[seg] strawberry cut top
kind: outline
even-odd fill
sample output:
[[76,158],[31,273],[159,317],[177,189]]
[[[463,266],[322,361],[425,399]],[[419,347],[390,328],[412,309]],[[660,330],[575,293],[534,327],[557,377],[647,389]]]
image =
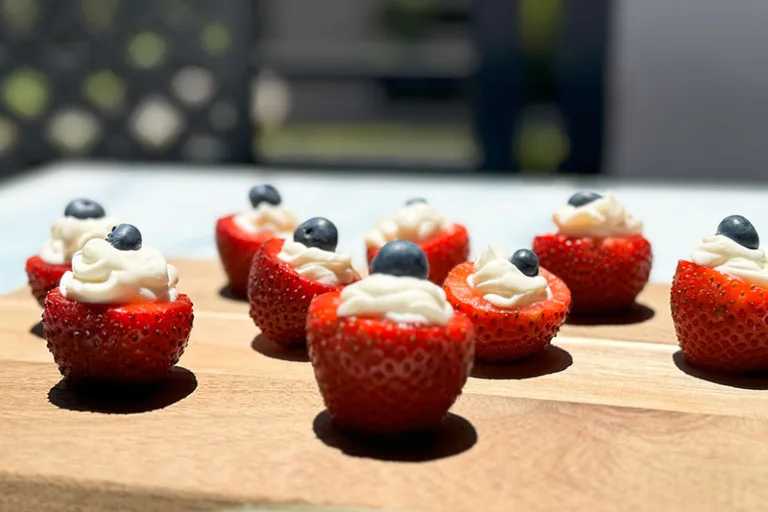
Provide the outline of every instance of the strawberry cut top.
[[65,272],[71,269],[71,262],[60,264],[47,262],[38,255],[34,255],[27,260],[26,267],[29,272],[29,269],[37,270],[41,273],[50,272],[63,274]]
[[446,239],[450,239],[458,235],[461,238],[463,238],[463,234],[467,232],[466,228],[462,224],[454,223],[447,229],[440,232],[436,233],[431,236],[416,243],[426,252],[445,243]]
[[[466,261],[469,257],[470,247],[469,235],[467,230],[463,225],[456,223],[449,228],[417,243],[424,252],[429,262],[430,269],[428,279],[441,287],[445,278],[455,266]],[[368,247],[367,252],[368,263],[370,264],[380,248]]]
[[245,243],[252,243],[261,244],[275,237],[277,234],[270,230],[265,230],[253,232],[246,231],[237,225],[234,221],[236,214],[233,214],[220,218],[217,223],[217,231],[235,240]]
[[60,304],[69,303],[78,305],[77,308],[82,311],[87,311],[91,313],[103,313],[110,310],[122,315],[137,315],[146,316],[158,312],[164,313],[175,310],[186,312],[192,305],[188,296],[184,294],[179,294],[178,298],[173,302],[167,301],[153,301],[139,297],[136,301],[128,303],[90,303],[82,302],[66,297],[56,288],[49,293],[48,300],[53,300]]
[[298,273],[294,267],[286,261],[278,257],[285,242],[285,239],[271,239],[262,245],[262,249],[269,259],[270,263],[278,267],[280,273],[294,276],[298,281],[303,282],[310,286],[314,295],[318,295],[331,292],[337,291],[342,287],[349,285],[360,280],[358,273],[353,268],[354,278],[350,283],[345,284],[333,285],[325,284]]
[[421,323],[408,323],[398,322],[382,317],[363,316],[339,317],[336,311],[341,303],[340,291],[319,295],[312,301],[307,327],[320,338],[332,337],[337,334],[339,340],[364,340],[368,347],[379,345],[392,345],[396,348],[403,347],[407,353],[438,343],[470,343],[473,338],[473,328],[471,322],[463,313],[456,311],[446,325],[432,325]]
[[476,271],[474,262],[469,261],[455,268],[446,279],[444,287],[450,302],[454,304],[459,303],[467,305],[477,312],[485,312],[497,315],[515,313],[529,315],[534,315],[538,312],[548,311],[553,309],[567,309],[571,301],[570,292],[563,281],[543,267],[539,269],[539,274],[546,279],[551,294],[550,298],[544,299],[529,305],[513,308],[501,308],[485,300],[482,293],[468,284],[467,278]]
[[[672,306],[683,303],[696,303],[702,312],[714,310],[720,314],[732,314],[738,310],[739,315],[743,315],[745,310],[759,315],[768,320],[768,290],[729,275],[712,268],[706,267],[687,260],[679,260],[673,284]],[[718,311],[718,304],[728,304],[732,307],[731,311]]]

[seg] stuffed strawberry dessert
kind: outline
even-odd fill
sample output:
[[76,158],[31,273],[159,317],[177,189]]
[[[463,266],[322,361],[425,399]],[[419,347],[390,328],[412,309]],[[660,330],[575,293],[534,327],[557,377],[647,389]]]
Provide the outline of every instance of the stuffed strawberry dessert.
[[247,296],[248,279],[254,254],[264,242],[273,238],[290,239],[299,221],[292,211],[282,205],[282,199],[277,190],[271,185],[257,185],[250,190],[249,198],[253,208],[243,213],[230,215],[219,219],[216,226],[216,241],[221,260],[229,281],[230,292],[234,297],[243,298]]
[[286,348],[294,348],[306,345],[306,318],[310,303],[315,296],[341,290],[344,286],[361,279],[352,266],[349,254],[335,252],[338,241],[338,231],[334,224],[326,218],[316,217],[306,221],[296,228],[291,240],[273,239],[264,243],[254,256],[249,281],[250,316],[266,338]]
[[396,434],[433,428],[439,424],[461,392],[472,366],[474,347],[472,324],[464,314],[453,310],[441,288],[428,280],[428,261],[423,251],[415,244],[405,241],[393,241],[383,246],[372,262],[371,275],[339,291],[318,296],[312,302],[307,320],[308,348],[318,385],[328,410],[336,425],[343,429],[373,434]]
[[74,383],[90,382],[120,384],[140,384],[156,382],[165,378],[181,356],[187,344],[193,324],[193,307],[188,297],[177,292],[178,273],[155,248],[142,245],[141,234],[137,228],[128,224],[120,224],[104,239],[92,239],[72,258],[72,270],[65,273],[58,287],[47,295],[43,317],[44,336],[62,375]]
[[538,265],[539,261],[534,253],[526,249],[518,250],[510,257],[500,249],[488,246],[474,262],[466,262],[456,267],[447,277],[444,286],[447,298],[455,309],[467,315],[473,322],[476,341],[476,361],[493,363],[515,361],[537,353],[546,346],[557,333],[567,315],[571,301],[570,292],[562,280]]
[[671,312],[681,349],[687,361],[696,366],[720,371],[747,373],[768,371],[768,260],[764,251],[760,249],[758,233],[750,222],[742,216],[734,215],[725,218],[719,225],[714,236],[705,237],[702,242],[693,252],[690,261],[681,260],[678,264],[671,291]]
[[39,255],[31,256],[26,263],[26,270],[30,287],[33,295],[40,305],[44,306],[45,299],[48,292],[59,285],[59,281],[66,272],[71,269],[71,262],[73,255],[83,247],[85,243],[94,238],[105,238],[119,222],[116,218],[106,216],[104,208],[99,204],[88,199],[75,199],[67,205],[63,217],[55,221],[51,227],[51,238],[43,247]]
[[628,213],[615,196],[611,195],[602,196],[593,192],[578,192],[569,199],[567,206],[554,215],[554,221],[558,228],[558,233],[534,237],[533,250],[538,257],[542,266],[562,279],[568,287],[572,295],[572,312],[579,314],[596,314],[617,313],[629,308],[648,281],[652,262],[651,244],[642,235],[643,223]]
[[429,262],[429,280],[441,286],[451,268],[468,260],[470,249],[470,244],[467,229],[460,224],[452,223],[422,198],[410,199],[391,219],[382,220],[366,237],[367,254],[369,266],[381,247],[392,240],[405,240],[415,243],[423,250]]

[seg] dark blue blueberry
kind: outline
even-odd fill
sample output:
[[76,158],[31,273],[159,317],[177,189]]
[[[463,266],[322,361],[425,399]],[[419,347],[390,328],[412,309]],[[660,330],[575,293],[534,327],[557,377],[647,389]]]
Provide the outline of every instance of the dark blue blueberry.
[[338,242],[338,232],[336,227],[330,220],[320,217],[314,217],[304,222],[295,230],[293,238],[295,242],[301,243],[308,247],[315,247],[327,251],[335,252]]
[[371,273],[377,273],[388,274],[396,276],[407,276],[425,280],[429,274],[429,264],[425,254],[419,246],[411,242],[402,240],[395,240],[384,245],[378,252],[371,263]]
[[422,203],[426,204],[427,200],[425,198],[419,197],[415,197],[417,198],[412,198],[405,202],[406,206],[410,206],[410,205]]
[[759,236],[756,230],[749,220],[740,215],[732,215],[723,219],[718,226],[716,234],[725,236],[735,241],[739,244],[749,249],[758,249],[760,244],[759,240]]
[[514,265],[525,275],[531,277],[537,276],[539,273],[539,259],[533,252],[527,249],[518,249],[510,258],[510,262]]
[[113,228],[111,232],[107,237],[107,241],[114,247],[119,250],[127,251],[130,250],[139,250],[142,246],[142,237],[140,231],[134,226],[130,224],[119,224]]
[[595,192],[589,191],[581,191],[572,195],[568,201],[569,205],[576,207],[582,206],[590,203],[602,197],[601,195]]
[[281,197],[276,188],[268,184],[263,184],[252,187],[249,193],[249,198],[252,205],[255,209],[260,203],[265,202],[274,205],[279,205],[281,202]]
[[97,218],[101,218],[105,216],[105,209],[98,203],[89,199],[80,198],[71,201],[66,207],[64,215],[74,217],[80,219]]

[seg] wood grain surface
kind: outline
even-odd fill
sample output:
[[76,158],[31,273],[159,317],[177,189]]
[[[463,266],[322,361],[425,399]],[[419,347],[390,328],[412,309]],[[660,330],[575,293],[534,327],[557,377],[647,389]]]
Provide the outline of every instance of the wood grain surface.
[[331,426],[304,353],[281,351],[258,334],[247,314],[247,305],[219,295],[224,279],[215,262],[178,262],[183,291],[192,297],[197,315],[189,348],[167,386],[149,397],[89,396],[74,393],[63,384],[36,326],[42,312],[23,289],[0,300],[0,510],[242,510],[242,503],[252,503],[256,510],[271,510],[275,504],[337,506],[410,511],[605,510],[759,510],[768,500],[768,378],[736,379],[701,373],[685,365],[677,349],[668,308],[668,287],[651,286],[644,292],[634,313],[599,326],[591,319],[575,319],[544,354],[519,365],[477,367],[443,427],[431,436],[386,442],[347,438]]

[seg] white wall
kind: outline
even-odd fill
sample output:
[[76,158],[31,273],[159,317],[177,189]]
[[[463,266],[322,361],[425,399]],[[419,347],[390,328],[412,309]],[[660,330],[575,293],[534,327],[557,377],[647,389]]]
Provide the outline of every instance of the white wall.
[[616,174],[637,176],[762,178],[768,180],[766,157],[768,153],[768,0],[617,0],[614,15],[612,69],[609,76],[612,92],[607,161],[609,170]]

